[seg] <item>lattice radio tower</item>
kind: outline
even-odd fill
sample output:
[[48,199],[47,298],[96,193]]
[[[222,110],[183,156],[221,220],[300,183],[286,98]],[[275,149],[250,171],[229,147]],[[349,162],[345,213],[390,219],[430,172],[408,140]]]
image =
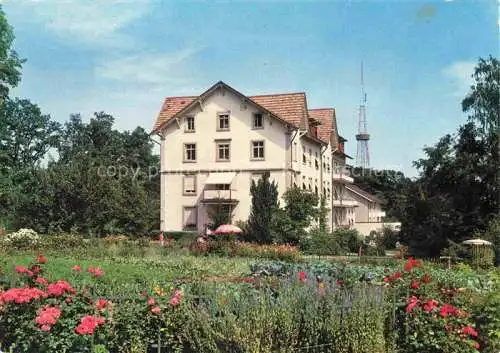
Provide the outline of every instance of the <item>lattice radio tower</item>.
[[361,62],[361,98],[358,115],[358,133],[356,136],[357,143],[356,166],[361,168],[366,169],[370,168],[370,160],[368,142],[370,138],[370,135],[367,130],[366,109],[367,96],[364,87],[363,64]]

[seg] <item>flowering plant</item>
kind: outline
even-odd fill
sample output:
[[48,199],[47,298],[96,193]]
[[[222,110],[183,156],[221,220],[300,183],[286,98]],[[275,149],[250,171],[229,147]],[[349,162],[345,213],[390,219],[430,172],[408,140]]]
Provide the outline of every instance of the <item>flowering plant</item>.
[[386,276],[383,282],[395,292],[393,296],[407,298],[398,311],[393,325],[399,330],[398,346],[403,347],[405,352],[413,353],[422,352],[450,353],[455,352],[476,352],[480,347],[477,340],[478,336],[466,307],[469,298],[465,289],[451,287],[435,282],[425,270],[423,264],[418,260],[409,257],[402,270]]
[[24,229],[20,229],[16,232],[11,233],[4,236],[0,237],[0,244],[17,249],[23,249],[34,248],[38,246],[40,242],[41,238],[34,230],[30,229],[22,228]]

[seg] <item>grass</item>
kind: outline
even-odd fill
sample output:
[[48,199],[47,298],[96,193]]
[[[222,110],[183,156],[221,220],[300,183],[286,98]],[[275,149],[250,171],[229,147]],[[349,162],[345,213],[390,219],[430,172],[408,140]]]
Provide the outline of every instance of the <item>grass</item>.
[[[100,267],[104,272],[104,276],[98,279],[101,288],[112,295],[125,295],[138,293],[142,290],[150,288],[156,285],[167,286],[173,283],[213,280],[213,278],[247,276],[250,272],[250,264],[256,260],[249,258],[228,258],[211,256],[205,257],[197,257],[180,253],[173,252],[167,256],[153,255],[143,257],[101,258],[81,257],[77,259],[70,255],[61,254],[57,255],[49,253],[45,255],[49,261],[45,266],[46,272],[50,274],[49,280],[67,279],[74,283],[90,281],[90,275],[85,272],[89,266]],[[3,255],[0,264],[0,277],[3,267],[7,281],[11,280],[12,273],[11,269],[16,265],[27,266],[32,259],[36,257],[38,253],[28,252]],[[82,268],[82,273],[76,273],[71,268],[79,264]]]

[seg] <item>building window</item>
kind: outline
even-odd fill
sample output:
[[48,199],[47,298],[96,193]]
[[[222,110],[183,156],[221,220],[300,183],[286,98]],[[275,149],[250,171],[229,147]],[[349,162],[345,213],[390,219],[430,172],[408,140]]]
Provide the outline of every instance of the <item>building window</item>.
[[217,142],[216,147],[217,145],[217,156],[216,161],[230,161],[230,142],[225,141],[223,142]]
[[292,154],[293,154],[293,161],[296,162],[297,162],[297,157],[298,149],[297,142],[294,142]]
[[252,127],[255,129],[259,129],[263,128],[263,116],[261,113],[257,113],[253,115],[253,122]]
[[184,175],[183,182],[183,194],[186,195],[196,195],[196,175]]
[[315,189],[315,193],[317,197],[318,195],[318,187],[316,184]]
[[192,207],[190,206],[188,207],[183,207],[183,221],[184,229],[196,229],[197,227],[197,211],[196,207]]
[[184,162],[195,162],[196,160],[196,144],[192,143],[186,143],[188,144],[184,144]]
[[264,141],[252,141],[252,159],[257,160],[263,160],[264,158]]
[[305,190],[306,190],[306,185],[304,182],[302,185],[302,189]]
[[229,114],[227,113],[221,113],[219,114],[218,115],[218,121],[217,130],[223,131],[225,130],[229,130]]
[[309,149],[309,166],[311,166],[312,162],[312,151],[313,150]]
[[195,130],[195,118],[192,116],[187,116],[186,119],[185,132],[194,132]]
[[302,161],[304,165],[307,163],[306,151],[304,146],[302,146]]

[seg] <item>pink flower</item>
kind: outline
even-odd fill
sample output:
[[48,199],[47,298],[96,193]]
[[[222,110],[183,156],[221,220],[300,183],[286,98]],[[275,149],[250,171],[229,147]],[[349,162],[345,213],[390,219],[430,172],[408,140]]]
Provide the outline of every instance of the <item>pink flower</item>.
[[45,292],[37,288],[23,287],[25,288],[11,288],[5,291],[0,293],[0,302],[6,303],[13,302],[17,304],[21,304],[28,303],[35,300],[39,300],[46,296]]
[[154,314],[158,314],[162,311],[161,310],[160,308],[156,306],[155,308],[154,306],[151,310],[152,313]]
[[81,272],[81,267],[80,265],[76,265],[74,266],[73,266],[72,270],[76,272]]
[[78,334],[83,335],[90,335],[94,334],[96,328],[97,328],[105,322],[103,317],[96,316],[92,316],[88,315],[81,318],[80,324],[75,328],[75,332]]
[[432,311],[433,310],[438,307],[438,301],[437,301],[433,299],[429,299],[424,305],[424,310],[428,313]]
[[51,330],[51,326],[49,325],[42,325],[40,328],[41,331],[43,331],[47,332]]
[[462,332],[466,335],[474,337],[477,337],[478,335],[477,331],[472,327],[470,326],[465,326],[464,328],[463,326]]
[[100,311],[107,307],[109,303],[108,302],[107,300],[100,298],[96,303],[96,307],[98,311]]
[[43,277],[39,277],[35,280],[35,284],[36,283],[42,286],[46,286],[48,285],[48,281]]
[[101,268],[97,267],[89,267],[87,271],[92,274],[96,277],[101,277],[104,273],[104,272]]
[[38,310],[37,315],[35,319],[36,324],[41,325],[39,326],[47,325],[51,326],[56,324],[61,315],[61,310],[57,307],[53,307],[47,306]]
[[184,293],[182,290],[178,289],[177,289],[173,292],[172,296],[169,301],[169,305],[174,306],[176,306],[180,304],[180,302],[184,295]]
[[298,277],[299,281],[306,281],[307,277],[306,273],[304,271],[300,271],[298,274]]
[[57,297],[61,296],[66,293],[74,293],[75,291],[68,282],[63,280],[62,280],[57,281],[57,282],[49,284],[47,288],[47,294],[50,296]]
[[408,309],[406,309],[408,313],[411,313],[413,310],[418,304],[418,298],[416,296],[412,296],[408,301],[407,308]]
[[33,274],[34,273],[25,267],[16,265],[15,268],[15,272],[20,274],[24,273],[31,277]]
[[478,342],[474,342],[473,344],[473,348],[477,350],[481,349],[480,348],[480,344]]
[[149,297],[151,298],[148,298],[147,303],[150,307],[151,306],[155,305],[155,299],[153,297]]
[[448,304],[444,304],[440,310],[439,315],[443,317],[445,317],[456,314],[457,310],[453,305]]

